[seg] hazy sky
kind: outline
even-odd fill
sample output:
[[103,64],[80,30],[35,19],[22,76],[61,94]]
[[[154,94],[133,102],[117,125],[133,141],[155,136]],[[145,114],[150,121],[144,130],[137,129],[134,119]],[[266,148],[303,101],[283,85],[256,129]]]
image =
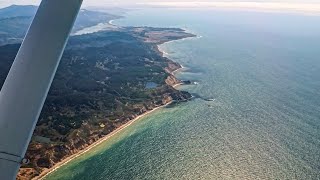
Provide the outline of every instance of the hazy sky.
[[[186,7],[203,7],[226,8],[238,8],[247,9],[264,10],[291,11],[300,12],[315,13],[320,14],[320,0],[175,0],[171,1],[167,0],[162,1],[160,0],[84,0],[83,7],[94,6],[100,6],[98,7],[106,6],[110,6],[125,7],[128,5],[142,5],[163,6]],[[5,7],[14,4],[31,4],[38,5],[41,0],[0,0],[0,7]]]
[[[320,5],[320,0],[175,0],[167,2],[279,2],[298,3],[319,3]],[[91,6],[100,5],[98,6],[105,5],[113,5],[132,4],[141,3],[160,2],[164,2],[160,0],[84,0],[84,6]],[[40,3],[40,0],[0,0],[0,6],[2,7],[7,6],[13,4],[34,4],[36,5]]]

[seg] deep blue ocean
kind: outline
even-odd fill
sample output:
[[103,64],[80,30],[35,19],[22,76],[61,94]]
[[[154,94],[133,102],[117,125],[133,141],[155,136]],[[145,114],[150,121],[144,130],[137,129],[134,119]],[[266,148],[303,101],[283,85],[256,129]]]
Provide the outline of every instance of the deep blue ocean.
[[128,12],[125,18],[114,21],[114,24],[125,26],[138,26],[175,27],[185,28],[199,37],[191,38],[164,44],[160,48],[168,53],[168,57],[187,67],[176,75],[181,79],[194,81],[200,84],[178,87],[203,98],[214,99],[214,101],[205,101],[200,98],[168,108],[164,108],[146,116],[96,148],[59,169],[46,178],[50,180],[61,179],[71,180],[134,179],[257,179],[320,179],[320,16],[283,13],[250,12],[231,10],[142,9]]

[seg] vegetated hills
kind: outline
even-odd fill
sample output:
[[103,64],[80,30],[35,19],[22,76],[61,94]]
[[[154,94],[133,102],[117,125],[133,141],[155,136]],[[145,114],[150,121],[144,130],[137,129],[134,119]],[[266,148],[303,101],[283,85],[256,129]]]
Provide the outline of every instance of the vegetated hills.
[[84,28],[96,25],[100,23],[107,22],[111,20],[121,18],[121,16],[111,14],[103,12],[93,11],[82,9],[81,9],[75,22],[75,25],[73,29],[73,32],[75,32]]
[[22,42],[23,39],[32,20],[32,17],[28,16],[21,16],[17,17],[14,17],[2,19],[0,19],[0,45],[16,43],[18,43]]
[[35,14],[38,7],[37,6],[29,5],[13,5],[0,9],[0,19],[10,18],[14,17],[23,16],[29,16],[33,17]]
[[[123,28],[116,31],[109,31],[71,37],[62,59],[43,109],[32,140],[27,152],[27,157],[31,160],[31,164],[23,167],[20,171],[18,179],[29,179],[41,173],[45,168],[49,168],[63,159],[79,151],[108,134],[120,126],[149,110],[175,100],[180,101],[189,99],[192,95],[174,89],[171,85],[180,82],[169,73],[181,67],[179,65],[162,56],[155,45],[163,40],[151,37],[152,35],[169,40],[193,36],[177,29],[132,28]],[[0,46],[0,86],[3,83],[20,45],[16,44]],[[157,85],[154,89],[145,87],[149,81]],[[153,42],[147,41],[151,38]]]
[[118,7],[114,6],[116,7],[111,7],[95,6],[90,6],[86,7],[87,9],[88,10],[102,12],[107,12],[111,14],[122,16],[126,14],[129,11],[133,11],[133,9],[129,9]]
[[[16,43],[20,43],[26,34],[27,30],[30,25],[38,7],[36,6],[25,6],[13,5],[6,8],[0,9],[0,45]],[[108,14],[108,13],[99,12],[84,10],[83,8],[79,13],[73,29],[73,33],[84,28],[96,25],[102,22],[107,22],[113,19],[121,18],[120,16]]]
[[0,9],[0,45],[8,44],[13,43],[20,43],[25,35],[28,28],[36,12],[37,8],[37,6],[27,5],[13,5],[8,7]]
[[13,45],[0,46],[0,87],[2,87],[5,79],[6,78],[14,59],[20,46],[20,44],[11,44]]

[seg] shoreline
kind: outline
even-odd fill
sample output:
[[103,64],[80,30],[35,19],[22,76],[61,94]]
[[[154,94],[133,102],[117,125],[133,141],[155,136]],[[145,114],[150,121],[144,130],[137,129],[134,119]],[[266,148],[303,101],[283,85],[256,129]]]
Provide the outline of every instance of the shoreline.
[[113,24],[113,22],[115,19],[108,21],[108,25],[109,24],[113,26],[117,26]]
[[[138,116],[134,119],[122,125],[118,128],[113,131],[109,134],[104,137],[101,138],[95,142],[84,149],[75,154],[71,155],[65,159],[64,159],[56,164],[51,168],[44,170],[40,175],[33,178],[31,179],[34,180],[42,180],[46,177],[60,168],[66,165],[70,162],[90,151],[92,149],[105,142],[115,135],[131,125],[145,116],[161,108],[163,108],[171,104],[174,101],[172,101],[168,103],[157,107]],[[171,72],[172,75],[177,72],[181,70],[185,67],[179,63],[178,63],[181,67]],[[164,58],[164,54],[160,47],[161,44],[160,44],[156,46],[159,52],[161,52]],[[183,83],[179,83],[172,86],[174,88],[179,87],[177,86],[183,85]],[[170,42],[172,41],[167,41]]]
[[[41,172],[39,176],[32,178],[32,180],[42,180],[48,176],[49,175],[53,173],[60,168],[66,165],[72,161],[88,152],[92,149],[105,142],[115,135],[119,133],[123,130],[142,118],[151,113],[161,108],[163,108],[173,103],[175,101],[170,101],[169,103],[155,107],[155,108],[140,115],[117,128],[106,136],[99,139],[98,140],[77,153],[73,154],[68,157],[57,163],[52,167]],[[163,51],[160,47],[160,45],[171,42],[175,41],[184,40],[190,38],[198,38],[198,34],[193,37],[186,37],[181,39],[164,42],[156,45],[157,50],[162,53],[162,57],[167,57],[164,55],[171,55]],[[178,72],[185,68],[185,67],[178,62],[171,60],[174,62],[180,65],[180,68],[177,69],[171,72],[171,76]],[[183,83],[182,82],[174,85],[170,85],[174,88],[183,85]],[[110,25],[115,26],[117,26],[112,23],[114,20],[110,20],[108,23]],[[170,59],[169,57],[166,58]]]
[[98,140],[84,149],[70,156],[56,164],[51,168],[49,169],[44,170],[39,176],[32,178],[32,180],[42,180],[46,177],[65,165],[66,165],[70,162],[83,155],[92,149],[99,145],[100,145],[108,140],[115,135],[119,133],[123,130],[139,120],[149,114],[157,110],[165,107],[171,104],[173,102],[172,101],[168,103],[157,107],[138,116],[134,119],[129,121],[113,131],[109,134],[102,138]]
[[[170,58],[170,53],[168,53],[161,48],[161,45],[163,45],[174,42],[175,41],[183,41],[189,39],[196,39],[201,38],[204,36],[200,36],[196,34],[192,33],[191,34],[195,36],[191,37],[193,36],[190,37],[186,37],[181,39],[173,40],[161,43],[156,45],[158,51],[162,53],[162,56],[167,58],[180,65],[180,68],[177,69],[171,72],[171,75],[175,76],[175,74],[183,70],[183,69],[187,69],[188,68],[184,66],[180,63],[175,61]],[[185,83],[181,82],[179,83],[178,83],[172,86],[172,87],[176,89],[178,87],[184,85],[184,84]],[[188,32],[189,33],[187,29],[181,28],[182,29],[186,32]]]

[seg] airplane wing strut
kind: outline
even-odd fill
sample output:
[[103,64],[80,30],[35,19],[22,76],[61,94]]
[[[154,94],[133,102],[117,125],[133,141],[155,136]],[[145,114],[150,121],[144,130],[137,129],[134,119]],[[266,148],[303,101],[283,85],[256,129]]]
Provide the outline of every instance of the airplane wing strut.
[[16,175],[22,163],[28,162],[24,158],[26,151],[47,95],[56,71],[64,49],[74,23],[82,3],[82,0],[42,0],[42,1],[12,66],[0,93],[0,180],[11,180],[16,179]]

